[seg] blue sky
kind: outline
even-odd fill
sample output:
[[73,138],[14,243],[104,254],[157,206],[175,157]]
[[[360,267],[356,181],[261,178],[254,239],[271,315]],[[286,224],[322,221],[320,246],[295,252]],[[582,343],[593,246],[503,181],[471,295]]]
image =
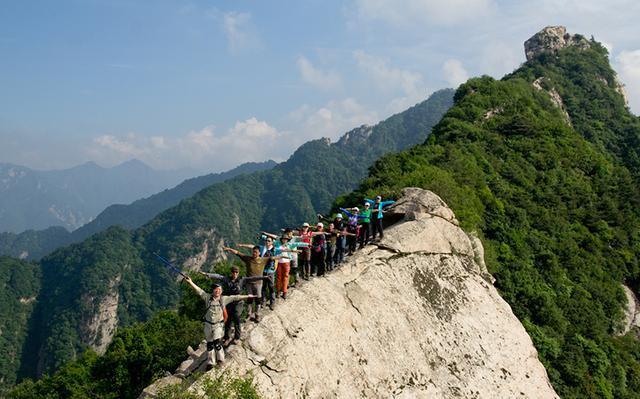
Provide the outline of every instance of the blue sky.
[[490,0],[322,0],[275,1],[101,0],[63,0],[59,1],[3,1],[0,10],[0,162],[10,162],[41,169],[60,168],[91,160],[107,167],[135,157],[157,168],[191,167],[207,173],[227,169],[246,161],[285,160],[297,146],[310,139],[324,137],[336,138],[349,129],[364,123],[371,124],[426,98],[434,90],[458,85],[469,77],[484,74],[500,77],[524,61],[522,42],[546,25],[567,25],[569,32],[593,35],[610,49],[612,62],[628,91],[632,111],[640,111],[640,27],[640,6],[637,1],[555,0],[510,1]]

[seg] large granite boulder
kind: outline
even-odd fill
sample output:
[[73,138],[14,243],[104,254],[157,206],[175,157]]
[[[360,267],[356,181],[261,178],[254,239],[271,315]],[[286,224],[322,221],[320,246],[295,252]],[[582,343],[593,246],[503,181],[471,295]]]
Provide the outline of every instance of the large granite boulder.
[[[478,238],[470,237],[459,227],[452,211],[434,193],[412,188],[389,212],[405,213],[407,218],[386,229],[384,239],[377,245],[370,245],[353,256],[339,269],[324,277],[316,278],[296,289],[258,324],[247,325],[245,341],[229,349],[229,358],[222,369],[240,375],[252,374],[259,391],[266,398],[364,398],[557,398],[530,338],[507,304],[487,280],[478,258],[482,246]],[[197,382],[191,389],[198,392]]]

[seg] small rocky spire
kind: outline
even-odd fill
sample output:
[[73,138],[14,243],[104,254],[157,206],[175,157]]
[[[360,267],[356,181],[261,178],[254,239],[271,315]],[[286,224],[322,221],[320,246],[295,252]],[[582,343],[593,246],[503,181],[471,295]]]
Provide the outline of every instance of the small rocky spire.
[[542,53],[547,52],[556,52],[562,49],[570,46],[574,46],[585,49],[590,47],[590,42],[582,36],[569,34],[564,26],[548,26],[543,29],[534,35],[524,43],[526,57],[528,62]]

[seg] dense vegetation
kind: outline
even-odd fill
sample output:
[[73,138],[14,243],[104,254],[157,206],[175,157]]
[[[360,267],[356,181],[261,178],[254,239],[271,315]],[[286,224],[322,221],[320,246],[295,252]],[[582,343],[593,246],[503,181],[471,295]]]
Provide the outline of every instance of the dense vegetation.
[[186,180],[175,187],[136,201],[127,205],[118,204],[109,206],[90,222],[70,233],[62,227],[51,227],[44,230],[28,230],[19,234],[6,232],[0,233],[0,255],[5,255],[24,258],[31,260],[37,260],[49,254],[60,247],[81,241],[112,226],[118,225],[130,229],[138,228],[163,211],[177,204],[182,200],[191,196],[204,188],[240,175],[273,168],[276,164],[273,160],[260,163],[246,163],[226,172],[205,175]]
[[[195,348],[202,340],[202,317],[205,311],[204,302],[192,291],[186,285],[182,285],[183,293],[178,312],[168,311],[159,312],[146,322],[119,329],[104,354],[99,356],[93,350],[86,350],[76,359],[65,364],[52,375],[46,375],[36,381],[27,379],[7,393],[7,398],[16,399],[47,398],[51,399],[84,398],[113,399],[117,398],[130,399],[137,398],[145,387],[168,372],[172,372],[185,359],[185,348],[190,345]],[[239,379],[221,375],[205,384],[205,389],[215,397],[245,398],[258,397],[250,379]],[[192,398],[182,387],[178,386],[164,391],[161,397],[170,398]],[[212,282],[197,275],[193,275],[194,280],[202,289],[211,290]],[[222,263],[216,266],[216,272],[228,272],[230,265]]]
[[105,354],[100,356],[91,350],[84,351],[79,358],[64,365],[53,376],[45,376],[38,381],[26,380],[12,390],[7,397],[15,399],[48,398],[54,399],[71,398],[83,399],[88,398],[137,398],[144,388],[154,380],[163,376],[164,371],[173,371],[185,357],[185,349],[188,345],[197,346],[202,337],[202,323],[169,311],[157,313],[150,321],[119,330],[114,337]]
[[[0,359],[0,379],[6,387],[16,382],[18,366],[19,367],[29,321],[32,312],[35,305],[35,300],[40,290],[40,268],[34,264],[7,257],[0,257]],[[0,397],[2,394],[2,388],[0,384]]]
[[[629,284],[637,291],[640,274],[640,177],[639,158],[640,120],[629,112],[616,88],[615,75],[609,66],[606,49],[593,41],[589,50],[566,48],[558,54],[544,53],[500,81],[487,77],[472,79],[458,89],[454,104],[425,143],[402,153],[383,157],[371,169],[358,191],[339,199],[337,205],[348,203],[379,193],[398,195],[404,186],[420,186],[436,192],[452,207],[466,229],[480,231],[485,246],[487,263],[496,280],[496,286],[530,334],[555,388],[562,398],[640,398],[640,344],[633,334],[619,337],[625,297],[620,283]],[[548,93],[553,90],[560,94],[570,118],[570,124]],[[532,83],[540,77],[543,90],[535,89]]]
[[315,219],[316,212],[326,212],[335,197],[355,188],[374,160],[384,153],[400,150],[425,139],[433,126],[452,104],[453,90],[445,90],[433,94],[428,100],[373,127],[361,127],[346,134],[339,142],[332,144],[323,139],[310,142],[299,148],[289,160],[269,170],[244,175],[210,186],[162,213],[145,225],[132,232],[116,225],[80,243],[59,249],[41,260],[42,284],[48,288],[38,298],[27,340],[29,347],[34,349],[22,355],[18,378],[33,377],[53,372],[76,358],[88,348],[109,338],[91,334],[99,308],[105,299],[118,297],[117,318],[119,327],[150,319],[153,314],[163,309],[175,308],[180,296],[174,278],[154,256],[154,251],[177,261],[184,261],[207,248],[209,263],[219,259],[222,236],[231,242],[252,239],[260,228],[269,229]]

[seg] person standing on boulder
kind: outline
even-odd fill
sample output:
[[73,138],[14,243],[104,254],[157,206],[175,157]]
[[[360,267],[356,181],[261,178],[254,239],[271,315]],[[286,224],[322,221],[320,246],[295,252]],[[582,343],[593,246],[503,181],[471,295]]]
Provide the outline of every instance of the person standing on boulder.
[[313,234],[311,252],[311,257],[312,273],[315,272],[316,276],[321,276],[325,274],[326,241],[326,234],[324,231],[324,226],[322,222],[318,222],[316,226],[317,231],[312,233]]
[[375,201],[369,199],[365,199],[365,202],[371,204],[372,209],[373,221],[373,225],[372,240],[376,240],[377,233],[381,234],[380,235],[380,239],[384,238],[383,237],[383,229],[382,225],[383,213],[383,208],[396,202],[392,200],[388,201],[381,201],[382,197],[379,195],[375,197]]
[[308,244],[300,242],[292,243],[289,235],[283,235],[280,239],[280,243],[283,248],[282,254],[277,267],[276,286],[276,296],[282,294],[282,298],[286,300],[289,281],[289,276],[291,268],[292,257],[297,256],[298,248],[308,247]]
[[364,216],[359,214],[359,208],[354,207],[349,210],[344,208],[340,208],[341,211],[346,214],[348,218],[347,225],[348,236],[347,245],[349,251],[347,255],[351,255],[355,252],[356,248],[358,232],[358,223],[360,219],[364,219]]
[[[223,247],[223,250],[233,253],[241,259],[245,264],[248,277],[263,276],[264,269],[268,262],[277,260],[280,257],[260,257],[260,246],[254,246],[252,250],[252,256],[246,255],[235,249],[227,247]],[[247,290],[252,297],[249,308],[249,318],[258,323],[260,319],[259,312],[260,308],[259,301],[261,297],[262,287],[262,280],[248,282]]]
[[300,241],[309,245],[306,247],[302,248],[302,252],[298,258],[298,262],[302,272],[302,279],[308,280],[310,276],[311,272],[311,252],[310,248],[311,242],[313,235],[309,228],[309,223],[305,222],[302,226],[301,230],[299,232]]
[[[239,268],[236,266],[232,266],[230,276],[225,276],[214,273],[198,272],[202,275],[210,279],[217,280],[221,282],[223,286],[223,293],[226,295],[241,295],[244,290],[247,283],[253,281],[263,281],[267,278],[263,276],[245,277],[239,278]],[[236,301],[228,304],[226,307],[228,317],[224,324],[224,346],[229,346],[233,341],[241,340],[241,319],[244,308],[244,302],[240,301]],[[234,336],[232,341],[230,335],[231,327],[234,327]]]
[[361,222],[358,240],[359,242],[359,249],[361,249],[368,244],[369,240],[370,232],[370,219],[372,214],[369,203],[365,201],[364,204],[364,208],[361,214],[363,218],[359,221]]
[[256,298],[256,295],[240,295],[222,296],[222,286],[216,284],[213,288],[212,294],[208,294],[194,283],[189,276],[185,276],[183,280],[187,282],[192,289],[205,301],[207,308],[204,319],[205,323],[204,328],[204,333],[208,351],[207,362],[207,369],[212,368],[217,362],[222,363],[225,359],[225,355],[222,343],[222,339],[224,335],[225,312],[225,308],[228,304],[239,301]]

